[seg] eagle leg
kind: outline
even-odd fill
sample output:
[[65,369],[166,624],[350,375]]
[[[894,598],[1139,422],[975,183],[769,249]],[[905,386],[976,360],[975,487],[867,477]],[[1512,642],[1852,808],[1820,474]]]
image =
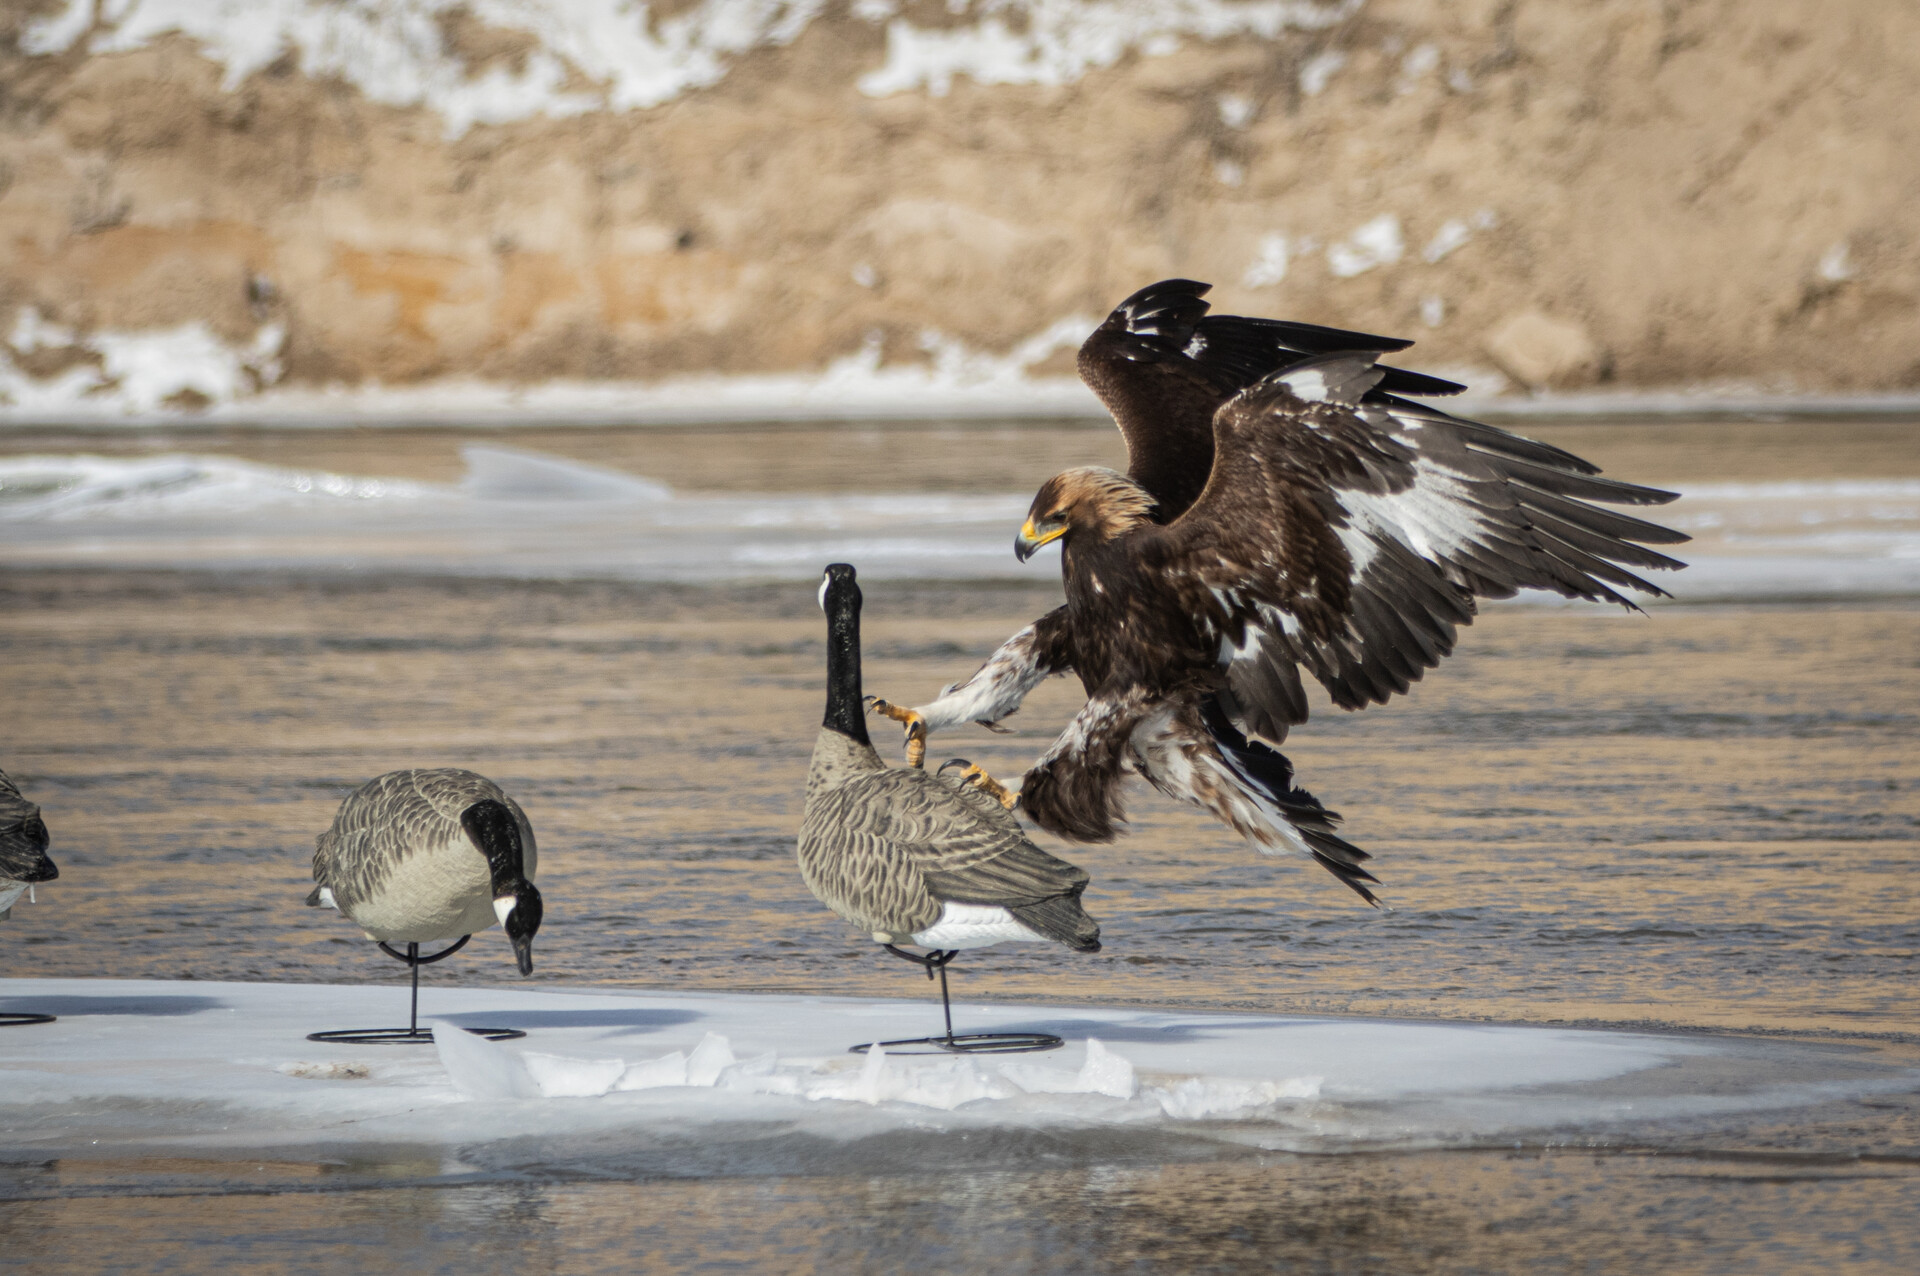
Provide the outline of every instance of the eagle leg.
[[906,758],[908,765],[914,768],[922,768],[924,764],[927,736],[927,729],[922,715],[910,708],[899,706],[878,697],[867,697],[864,702],[868,711],[904,724]]
[[937,774],[944,774],[947,769],[957,766],[963,768],[958,783],[973,785],[992,797],[1004,807],[1010,810],[1016,806],[1019,796],[1017,791],[1011,790],[996,780],[980,766],[962,758],[955,758],[942,765]]

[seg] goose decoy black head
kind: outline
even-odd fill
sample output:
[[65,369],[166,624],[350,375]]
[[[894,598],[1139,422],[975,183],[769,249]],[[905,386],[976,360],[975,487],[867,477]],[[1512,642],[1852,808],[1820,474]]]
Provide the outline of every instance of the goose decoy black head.
[[524,976],[532,974],[532,941],[543,919],[544,905],[538,889],[522,874],[523,850],[513,813],[499,800],[482,800],[467,808],[461,815],[461,824],[471,841],[485,854],[492,879],[492,908],[510,941],[520,973]]

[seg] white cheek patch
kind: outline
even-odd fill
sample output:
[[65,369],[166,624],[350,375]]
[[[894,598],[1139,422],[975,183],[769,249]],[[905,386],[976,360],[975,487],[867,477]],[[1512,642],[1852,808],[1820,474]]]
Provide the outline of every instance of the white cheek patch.
[[493,901],[493,907],[500,924],[504,926],[515,907],[517,902],[512,896],[497,898]]
[[823,576],[817,595],[817,602],[820,609],[824,612],[829,581],[827,577]]

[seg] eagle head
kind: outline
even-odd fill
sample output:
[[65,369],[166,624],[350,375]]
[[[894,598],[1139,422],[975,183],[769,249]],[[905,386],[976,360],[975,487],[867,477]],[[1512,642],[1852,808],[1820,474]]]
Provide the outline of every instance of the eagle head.
[[1061,538],[1096,542],[1109,540],[1150,521],[1155,502],[1141,486],[1123,474],[1103,467],[1081,467],[1060,472],[1042,485],[1030,508],[1029,514],[1015,542],[1016,556],[1023,562],[1044,545]]

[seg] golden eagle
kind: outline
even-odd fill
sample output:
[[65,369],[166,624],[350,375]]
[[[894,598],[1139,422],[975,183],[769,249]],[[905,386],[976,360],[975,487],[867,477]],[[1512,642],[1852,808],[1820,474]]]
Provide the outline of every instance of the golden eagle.
[[1372,903],[1363,852],[1332,833],[1339,817],[1293,786],[1291,764],[1273,748],[1309,712],[1298,670],[1305,668],[1343,709],[1386,702],[1446,656],[1481,598],[1506,598],[1526,587],[1634,606],[1618,589],[1664,593],[1624,567],[1675,568],[1682,564],[1645,546],[1685,541],[1684,534],[1592,504],[1659,505],[1675,494],[1598,477],[1598,468],[1560,449],[1453,416],[1401,396],[1457,392],[1457,384],[1377,364],[1377,357],[1409,343],[1307,325],[1206,313],[1205,283],[1169,279],[1130,296],[1080,348],[1080,373],[1111,410],[1128,444],[1129,473],[1090,467],[1062,472],[1041,487],[1015,545],[1021,559],[1059,539],[1068,602],[1012,637],[971,677],[915,711],[877,706],[908,723],[910,749],[924,750],[924,732],[967,721],[998,722],[1048,674],[1076,671],[1089,701],[1023,781],[1017,803],[1041,827],[1074,841],[1110,841],[1121,819],[1120,782],[1134,771],[1164,792],[1207,808],[1263,851],[1306,851]]

